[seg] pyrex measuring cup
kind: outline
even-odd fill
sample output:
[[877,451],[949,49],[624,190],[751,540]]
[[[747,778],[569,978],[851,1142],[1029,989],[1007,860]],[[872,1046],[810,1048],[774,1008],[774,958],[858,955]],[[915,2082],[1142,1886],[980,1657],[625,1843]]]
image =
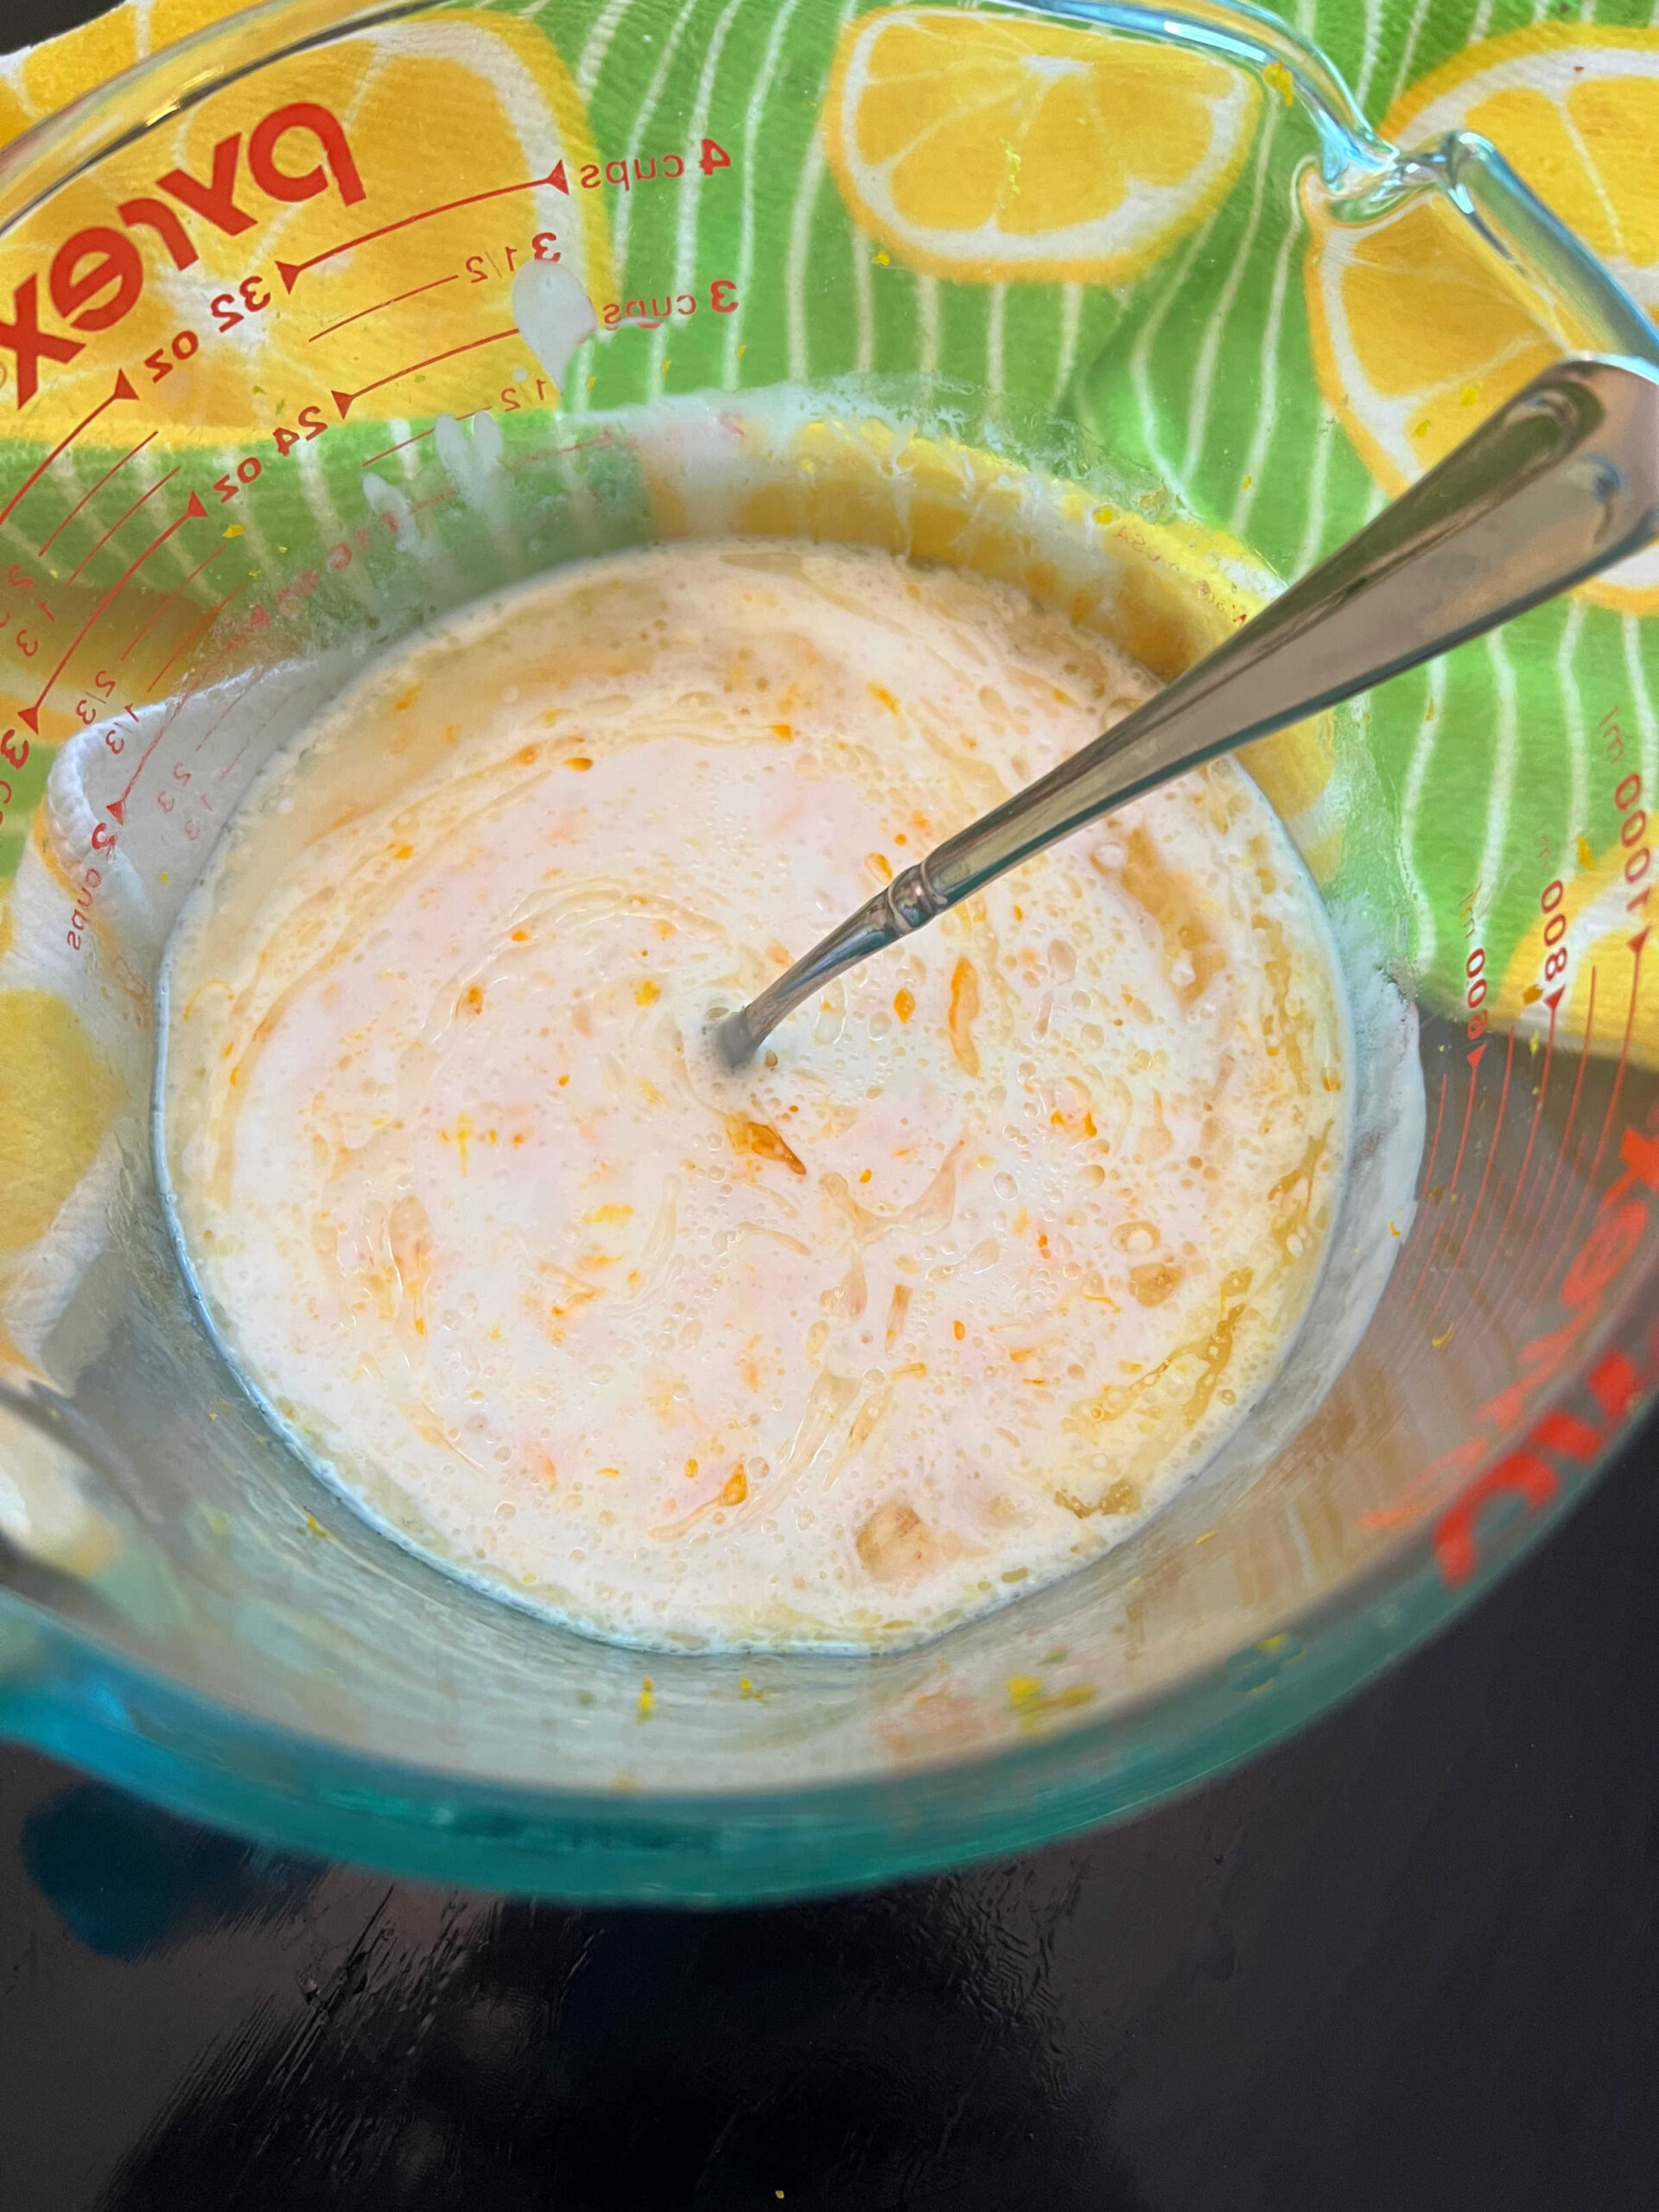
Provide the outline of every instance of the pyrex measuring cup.
[[[0,1726],[188,1810],[286,1842],[473,1882],[585,1895],[742,1897],[860,1880],[1024,1842],[1147,1802],[1313,1713],[1438,1623],[1550,1522],[1629,1423],[1655,1372],[1659,1013],[1648,948],[1659,566],[1646,557],[1490,642],[1248,756],[1326,898],[1355,1007],[1354,1164],[1313,1313],[1260,1412],[1158,1520],[1072,1579],[922,1648],[871,1659],[645,1654],[587,1641],[451,1579],[357,1518],[266,1424],[190,1306],[160,1209],[149,1133],[157,965],[169,925],[230,810],[270,753],[373,653],[482,590],[601,550],[734,531],[874,543],[1014,579],[1170,677],[1565,347],[1656,357],[1643,315],[1443,100],[1406,154],[1371,134],[1320,55],[1241,7],[975,11],[772,0],[553,0],[528,10],[276,0],[170,48],[16,146],[0,168]],[[1532,87],[1567,107],[1576,79],[1540,67]]]

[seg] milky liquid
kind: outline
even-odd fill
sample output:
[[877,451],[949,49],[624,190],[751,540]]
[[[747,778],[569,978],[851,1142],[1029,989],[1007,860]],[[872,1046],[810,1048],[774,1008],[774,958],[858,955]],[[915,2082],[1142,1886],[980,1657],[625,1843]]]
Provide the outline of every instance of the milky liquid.
[[1344,1008],[1319,904],[1275,817],[1242,770],[1221,760],[1051,851],[822,994],[737,1077],[710,1057],[709,1014],[752,994],[893,872],[1096,734],[1154,688],[1133,663],[1006,587],[875,553],[737,541],[662,549],[556,573],[404,645],[276,760],[245,804],[177,928],[168,973],[163,1126],[172,1205],[199,1285],[232,1354],[296,1441],[378,1518],[449,1564],[595,1632],[645,1643],[772,1647],[901,1643],[1038,1586],[1121,1540],[1198,1467],[1274,1376],[1314,1282],[1345,1156]]

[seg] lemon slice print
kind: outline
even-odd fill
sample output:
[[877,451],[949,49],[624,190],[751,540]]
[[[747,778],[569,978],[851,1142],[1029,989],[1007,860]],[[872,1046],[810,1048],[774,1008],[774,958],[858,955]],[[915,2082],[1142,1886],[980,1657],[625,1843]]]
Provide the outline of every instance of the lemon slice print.
[[[1382,223],[1356,229],[1316,222],[1306,270],[1316,364],[1321,387],[1377,480],[1396,492],[1465,436],[1475,423],[1563,350],[1504,280],[1497,257],[1471,238],[1464,219],[1436,203],[1418,200]],[[1404,148],[1432,145],[1451,130],[1470,130],[1491,138],[1530,187],[1605,260],[1647,310],[1659,302],[1659,37],[1647,31],[1560,25],[1534,27],[1478,43],[1417,82],[1383,118],[1382,135]],[[1587,595],[1626,612],[1659,610],[1659,551],[1649,550],[1585,588]]]
[[[0,391],[0,433],[51,445],[106,397],[118,365],[131,378],[138,401],[111,431],[143,419],[165,445],[213,445],[287,425],[304,437],[298,410],[310,405],[328,422],[470,409],[516,365],[535,371],[534,357],[513,332],[512,277],[531,258],[553,256],[591,292],[609,289],[610,263],[598,197],[575,188],[578,168],[597,158],[582,99],[558,51],[534,22],[483,11],[461,10],[362,31],[234,82],[73,182],[6,245],[3,293],[45,269],[62,239],[111,223],[113,206],[159,207],[190,252],[180,269],[153,225],[139,234],[146,266],[143,296],[111,333],[49,370],[24,408]],[[278,104],[337,117],[347,155],[331,154],[334,188],[274,201],[250,174],[250,150],[261,118]],[[0,129],[50,103],[86,57],[50,49],[6,80]],[[223,11],[203,0],[175,1],[165,33],[173,37]],[[232,204],[228,225],[192,210],[204,195]],[[283,155],[292,176],[298,143]],[[112,49],[108,67],[134,58]]]
[[950,10],[900,7],[868,15],[844,31],[833,68],[824,115],[824,149],[849,212],[906,264],[922,273],[972,282],[1123,283],[1149,265],[1213,208],[1236,175],[1251,140],[1259,93],[1246,74],[1200,57],[1052,23],[978,16]]

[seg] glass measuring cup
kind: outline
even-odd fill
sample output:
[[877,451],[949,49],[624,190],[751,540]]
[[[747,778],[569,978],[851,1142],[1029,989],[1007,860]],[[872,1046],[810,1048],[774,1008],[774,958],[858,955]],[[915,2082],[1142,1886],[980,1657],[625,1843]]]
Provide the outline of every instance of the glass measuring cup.
[[1650,1382],[1659,1034],[1644,918],[1656,757],[1644,563],[1249,760],[1326,897],[1356,1008],[1357,1161],[1313,1316],[1258,1416],[1142,1535],[1064,1583],[926,1647],[870,1660],[639,1654],[569,1636],[448,1578],[365,1525],[291,1454],[224,1363],[187,1298],[159,1207],[149,1124],[161,946],[226,815],[269,753],[373,653],[482,590],[587,553],[728,531],[878,543],[1006,576],[1109,632],[1167,678],[1555,352],[1655,353],[1648,324],[1615,280],[1477,140],[1401,154],[1368,131],[1330,66],[1267,20],[1237,7],[998,13],[714,0],[358,10],[281,0],[167,52],[12,149],[0,172],[0,849],[11,876],[0,928],[8,1216],[0,1261],[0,1726],[190,1811],[289,1843],[472,1882],[584,1895],[746,1897],[876,1878],[1051,1834],[1173,1789],[1313,1713],[1450,1613],[1586,1483]]

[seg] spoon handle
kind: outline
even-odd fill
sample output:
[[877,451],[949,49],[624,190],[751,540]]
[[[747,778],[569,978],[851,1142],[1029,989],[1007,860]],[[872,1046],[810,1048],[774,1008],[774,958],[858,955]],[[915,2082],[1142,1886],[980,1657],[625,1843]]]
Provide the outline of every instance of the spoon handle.
[[730,1065],[741,1065],[785,1014],[826,982],[1107,810],[1217,755],[1286,727],[1487,631],[1637,550],[1659,532],[1659,370],[1631,359],[1565,359],[1534,380],[1370,524],[1205,658],[1104,734],[938,847],[887,887],[755,1000],[719,1025],[718,1043]]

